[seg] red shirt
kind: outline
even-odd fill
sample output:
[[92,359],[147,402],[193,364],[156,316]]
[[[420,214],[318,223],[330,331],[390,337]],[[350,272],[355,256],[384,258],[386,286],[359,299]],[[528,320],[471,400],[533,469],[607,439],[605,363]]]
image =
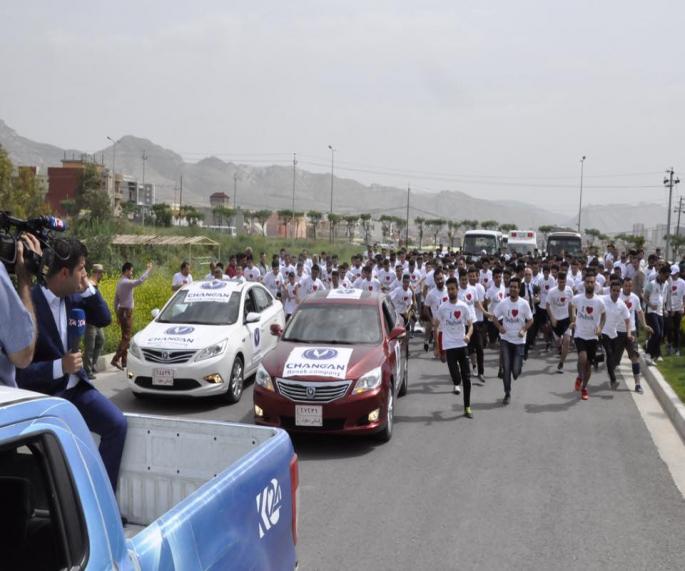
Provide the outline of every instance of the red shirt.
[[237,265],[233,265],[229,264],[225,270],[225,274],[231,278],[235,277],[237,273],[236,266]]

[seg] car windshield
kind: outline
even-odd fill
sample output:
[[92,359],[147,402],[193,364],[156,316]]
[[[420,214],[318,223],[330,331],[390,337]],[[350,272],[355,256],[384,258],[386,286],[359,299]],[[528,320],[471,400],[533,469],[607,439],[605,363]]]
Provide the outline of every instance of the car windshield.
[[529,243],[513,243],[509,242],[508,249],[510,252],[525,255],[532,255],[537,246]]
[[554,237],[548,239],[548,255],[561,255],[562,251],[571,255],[578,255],[582,253],[582,247],[581,240],[576,237]]
[[465,254],[479,255],[484,251],[489,255],[495,254],[497,250],[497,241],[495,236],[487,235],[470,235],[465,237],[464,236],[463,246],[463,250]]
[[346,344],[356,344],[381,343],[381,327],[378,309],[376,306],[344,304],[306,305],[299,308],[291,319],[281,339],[288,341],[309,343]]
[[234,291],[227,301],[203,300],[188,302],[184,301],[191,290],[181,290],[166,307],[157,319],[158,322],[165,323],[219,325],[228,325],[233,324],[238,320],[240,301],[240,293]]

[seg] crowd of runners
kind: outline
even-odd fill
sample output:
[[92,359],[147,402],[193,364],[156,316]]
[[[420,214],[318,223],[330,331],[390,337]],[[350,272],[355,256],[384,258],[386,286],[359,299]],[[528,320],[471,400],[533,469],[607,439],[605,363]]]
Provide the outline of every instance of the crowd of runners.
[[[233,279],[262,282],[284,305],[286,316],[290,316],[305,297],[322,289],[353,288],[385,293],[403,319],[411,336],[423,334],[423,349],[447,364],[455,394],[463,394],[466,417],[473,417],[470,400],[472,375],[484,384],[486,377],[484,353],[487,348],[499,351],[497,376],[503,380],[503,405],[510,403],[513,379],[518,378],[531,349],[558,355],[556,373],[564,374],[569,353],[577,352],[574,387],[583,401],[589,398],[588,386],[593,372],[603,361],[612,389],[618,387],[617,368],[625,352],[631,363],[635,391],[642,394],[639,339],[643,338],[646,363],[652,365],[661,358],[663,344],[669,353],[680,355],[680,327],[685,303],[685,263],[672,265],[655,253],[645,258],[643,250],[620,253],[610,244],[604,254],[593,252],[579,256],[563,255],[546,258],[538,255],[485,255],[471,258],[441,247],[434,251],[411,251],[372,247],[347,262],[325,253],[311,255],[305,251],[294,257],[283,249],[268,262],[263,252],[257,262],[251,250],[231,258],[226,266],[214,263],[205,279]],[[190,267],[184,263],[172,287],[191,281]]]

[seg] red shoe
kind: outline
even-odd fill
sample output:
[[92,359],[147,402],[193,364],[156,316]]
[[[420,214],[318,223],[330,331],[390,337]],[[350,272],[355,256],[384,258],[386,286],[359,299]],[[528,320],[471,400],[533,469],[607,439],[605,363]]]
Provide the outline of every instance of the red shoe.
[[582,382],[581,378],[579,377],[577,377],[575,383],[575,389],[576,391],[580,391],[581,390]]
[[589,396],[587,388],[583,388],[581,392],[581,399],[584,400],[589,400]]

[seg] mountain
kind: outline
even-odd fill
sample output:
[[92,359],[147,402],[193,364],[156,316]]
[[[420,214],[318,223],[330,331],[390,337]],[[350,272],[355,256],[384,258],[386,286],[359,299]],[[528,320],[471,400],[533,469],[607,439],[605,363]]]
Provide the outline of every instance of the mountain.
[[[262,167],[223,161],[216,157],[208,157],[195,163],[185,162],[182,156],[147,139],[126,135],[116,143],[116,158],[112,145],[95,153],[95,159],[110,167],[115,159],[117,172],[143,180],[143,167],[145,182],[155,182],[158,202],[179,202],[181,176],[183,183],[183,203],[209,207],[209,196],[215,192],[226,192],[233,202],[234,190],[237,190],[237,204],[244,208],[286,209],[292,206],[292,167],[275,165]],[[576,216],[568,218],[521,201],[492,201],[456,191],[444,190],[436,193],[412,191],[410,201],[410,219],[420,216],[427,218],[494,220],[504,223],[513,223],[522,228],[533,228],[557,222],[573,227],[577,224]],[[375,216],[385,214],[406,217],[407,190],[378,184],[366,185],[348,178],[334,177],[334,211],[341,214],[368,212]],[[662,223],[665,207],[654,204],[642,204],[637,207],[633,205],[586,206],[583,210],[583,228],[595,227],[606,233],[630,231],[633,223],[639,222],[650,228]],[[58,166],[64,156],[80,156],[81,152],[35,142],[20,136],[0,119],[0,144],[8,151],[12,161],[19,165]],[[299,169],[296,173],[295,210],[316,210],[328,212],[330,208],[330,174],[314,173]]]

